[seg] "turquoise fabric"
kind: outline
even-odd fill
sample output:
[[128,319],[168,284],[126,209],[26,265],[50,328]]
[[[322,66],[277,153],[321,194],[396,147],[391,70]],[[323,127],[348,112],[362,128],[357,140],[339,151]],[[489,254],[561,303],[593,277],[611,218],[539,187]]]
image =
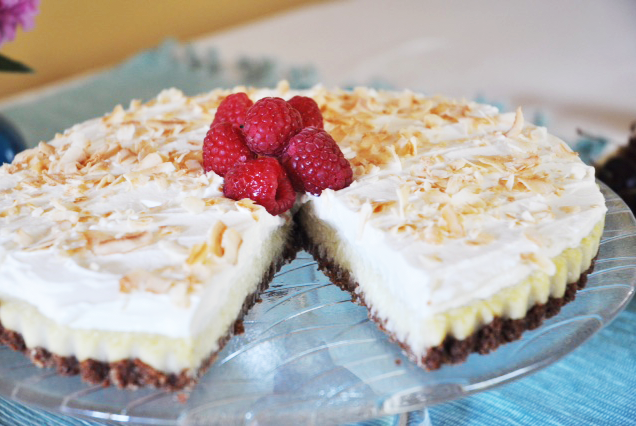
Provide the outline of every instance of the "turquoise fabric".
[[[636,425],[636,302],[632,301],[629,307],[611,324],[578,349],[561,361],[532,376],[495,389],[430,408],[432,425],[473,425],[477,426],[518,425]],[[0,112],[18,127],[31,146],[78,122],[110,111],[118,103],[127,104],[131,98],[148,99],[166,87],[178,87],[188,94],[195,94],[217,87],[229,87],[240,83],[269,87],[282,78],[288,79],[294,88],[309,87],[318,81],[318,73],[311,65],[285,69],[269,58],[242,59],[229,67],[222,65],[215,50],[202,57],[173,41],[168,41],[156,49],[144,52],[113,68],[57,93],[4,108]],[[96,425],[101,423],[72,418],[31,408],[0,397],[0,425]],[[382,426],[400,424],[396,415],[361,424]],[[424,412],[415,412],[408,415],[409,426],[423,425]]]
[[127,106],[131,99],[147,100],[155,96],[164,88],[177,87],[189,96],[220,87],[231,87],[241,84],[266,87],[273,87],[280,79],[288,79],[294,88],[308,88],[319,82],[317,72],[313,66],[281,67],[277,62],[269,58],[245,58],[223,67],[215,50],[210,50],[206,55],[196,54],[187,46],[183,46],[169,39],[157,48],[138,54],[117,67],[104,71],[65,88],[60,92],[50,94],[0,109],[0,113],[17,126],[29,146],[35,146],[39,141],[52,139],[56,133],[84,120],[102,115],[112,110],[116,104]]

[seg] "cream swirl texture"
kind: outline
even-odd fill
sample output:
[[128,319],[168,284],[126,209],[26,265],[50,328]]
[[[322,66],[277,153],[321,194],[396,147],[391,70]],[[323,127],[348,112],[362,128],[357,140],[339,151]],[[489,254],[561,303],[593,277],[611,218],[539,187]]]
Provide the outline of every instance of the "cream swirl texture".
[[[201,144],[219,103],[230,91],[215,91],[190,98],[171,88],[147,103],[133,101],[128,109],[118,107],[106,116],[76,125],[51,141],[19,155],[13,163],[0,168],[0,290],[2,297],[25,300],[54,321],[72,328],[144,332],[176,337],[195,336],[224,311],[228,303],[245,298],[250,289],[237,290],[235,283],[242,280],[254,259],[271,250],[270,242],[292,215],[270,216],[263,208],[245,200],[236,202],[222,197],[222,177],[201,170]],[[603,217],[606,209],[591,168],[583,164],[565,143],[549,135],[543,128],[524,123],[520,113],[501,114],[491,106],[405,92],[379,92],[368,89],[345,91],[317,88],[293,92],[283,84],[276,89],[245,89],[253,101],[268,95],[288,98],[300,94],[314,98],[323,110],[326,130],[333,136],[354,168],[354,183],[346,189],[301,198],[317,218],[333,227],[350,246],[358,248],[381,279],[386,290],[416,316],[425,317],[487,297],[539,270],[554,273],[550,259],[569,247],[576,247]]]

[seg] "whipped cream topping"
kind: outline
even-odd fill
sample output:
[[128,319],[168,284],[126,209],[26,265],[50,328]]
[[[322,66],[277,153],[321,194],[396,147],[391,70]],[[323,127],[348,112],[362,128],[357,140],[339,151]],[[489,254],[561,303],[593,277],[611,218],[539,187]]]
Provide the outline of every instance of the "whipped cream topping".
[[[236,202],[222,197],[222,177],[201,170],[201,144],[218,104],[230,91],[217,90],[194,98],[170,88],[148,103],[133,101],[128,109],[118,107],[104,117],[78,124],[48,143],[18,155],[12,164],[0,168],[0,295],[27,301],[52,320],[74,328],[145,332],[176,337],[194,336],[222,311],[227,299],[241,297],[231,286],[262,252],[263,244],[290,219],[290,213],[275,217],[248,200]],[[314,98],[323,110],[326,130],[335,138],[354,168],[354,183],[347,189],[302,197],[317,217],[334,227],[352,246],[359,247],[381,275],[390,293],[416,315],[427,316],[488,296],[538,270],[554,271],[549,259],[569,247],[576,247],[605,213],[604,201],[592,173],[565,144],[538,127],[524,124],[520,114],[500,114],[495,107],[403,92],[397,93],[360,89],[350,92],[318,88],[297,92],[282,84],[277,89],[233,89],[247,92],[253,101],[269,95],[287,98],[300,94]]]
[[212,172],[205,174],[201,166],[201,145],[217,106],[227,92],[217,91],[191,99],[171,88],[146,104],[134,101],[126,111],[120,106],[106,116],[76,125],[46,144],[19,154],[13,164],[0,167],[0,294],[5,297],[25,300],[54,321],[72,328],[154,333],[174,337],[194,336],[207,326],[211,318],[221,314],[229,298],[246,296],[232,288],[261,254],[263,244],[290,219],[290,214],[274,217],[248,199],[236,202],[222,196],[223,179]]
[[319,197],[307,195],[305,201],[311,203],[313,215],[331,225],[353,250],[364,250],[364,256],[391,295],[416,317],[423,318],[491,296],[503,288],[520,282],[538,269],[554,275],[556,266],[549,260],[568,248],[577,247],[606,213],[603,197],[595,182],[593,168],[585,165],[565,143],[547,133],[546,129],[524,123],[521,112],[502,114],[490,106],[441,98],[428,98],[408,92],[390,93],[359,89],[352,93],[327,94],[329,108],[325,112],[326,129],[334,135],[354,167],[354,184],[340,191],[324,191]]

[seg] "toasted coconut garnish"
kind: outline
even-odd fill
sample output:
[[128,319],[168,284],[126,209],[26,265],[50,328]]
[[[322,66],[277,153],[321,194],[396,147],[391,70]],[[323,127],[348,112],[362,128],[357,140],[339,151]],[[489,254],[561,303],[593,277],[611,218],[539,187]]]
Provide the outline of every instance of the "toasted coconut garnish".
[[82,233],[86,240],[88,248],[96,255],[106,255],[120,253],[126,253],[148,245],[154,241],[153,234],[147,231],[126,234],[118,239],[110,234],[99,231],[90,230]]
[[567,214],[577,213],[581,211],[581,206],[577,205],[573,206],[563,206],[559,208],[562,211]]
[[14,241],[21,247],[25,247],[30,245],[34,243],[34,239],[32,236],[22,229],[18,229],[14,234]]
[[520,135],[524,125],[524,119],[521,106],[516,109],[516,115],[512,127],[506,132],[503,134],[507,137],[512,138]]
[[217,221],[210,231],[208,238],[208,242],[210,246],[212,252],[215,256],[219,257],[223,256],[223,250],[222,243],[223,235],[227,229],[227,226],[221,221]]
[[141,170],[150,169],[159,165],[163,163],[164,161],[160,154],[156,152],[151,152],[153,153],[148,154],[140,161],[138,169]]
[[138,269],[128,273],[121,278],[119,283],[121,292],[126,293],[130,293],[135,290],[142,291],[146,291],[157,294],[164,294],[168,292],[172,284],[171,281],[162,277],[157,273],[150,272],[145,270]]
[[373,201],[375,202],[371,202],[372,210],[373,213],[377,213],[377,214],[385,212],[396,206],[398,203],[395,201],[385,201],[381,202],[377,201]]
[[189,284],[185,282],[179,282],[173,284],[170,288],[168,292],[172,302],[177,306],[184,308],[188,308],[190,305],[189,288]]
[[538,253],[521,253],[521,259],[525,262],[532,263],[538,267],[542,271],[549,275],[555,274],[556,267],[554,263],[550,258],[542,254]]
[[237,259],[240,246],[242,242],[242,237],[240,233],[232,228],[228,228],[222,221],[217,221],[210,231],[206,242],[195,244],[190,250],[187,258],[185,262],[190,268],[195,267],[194,271],[199,275],[204,271],[196,266],[201,265],[209,267],[213,265],[226,264],[236,264]]
[[443,243],[443,237],[442,232],[440,228],[437,224],[431,224],[426,226],[422,234],[422,238],[426,243],[433,244],[437,245]]
[[398,201],[398,209],[400,218],[405,218],[405,212],[408,202],[410,191],[409,187],[406,185],[402,185],[396,189]]
[[485,245],[489,244],[495,240],[495,237],[491,234],[489,234],[485,232],[479,232],[476,237],[468,240],[465,242],[469,245],[473,245],[476,246]]
[[223,234],[221,245],[223,253],[223,260],[230,264],[236,264],[238,259],[238,255],[242,240],[241,234],[233,228],[228,228]]
[[546,179],[536,177],[534,178],[519,178],[518,182],[527,188],[529,191],[541,194],[546,194],[554,192],[555,188],[553,184]]
[[181,204],[184,209],[191,213],[196,214],[202,213],[205,209],[206,205],[206,202],[200,198],[194,197],[185,197]]
[[464,229],[461,223],[460,217],[455,210],[451,204],[446,204],[441,210],[441,214],[446,226],[442,226],[442,229],[446,229],[451,237],[464,237]]

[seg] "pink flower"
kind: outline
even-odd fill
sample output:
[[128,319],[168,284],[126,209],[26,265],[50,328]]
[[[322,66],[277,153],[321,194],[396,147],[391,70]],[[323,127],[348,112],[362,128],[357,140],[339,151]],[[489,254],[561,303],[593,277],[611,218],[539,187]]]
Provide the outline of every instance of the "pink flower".
[[33,28],[35,15],[38,13],[39,0],[0,0],[0,45],[15,38],[17,27],[20,25],[25,32]]

